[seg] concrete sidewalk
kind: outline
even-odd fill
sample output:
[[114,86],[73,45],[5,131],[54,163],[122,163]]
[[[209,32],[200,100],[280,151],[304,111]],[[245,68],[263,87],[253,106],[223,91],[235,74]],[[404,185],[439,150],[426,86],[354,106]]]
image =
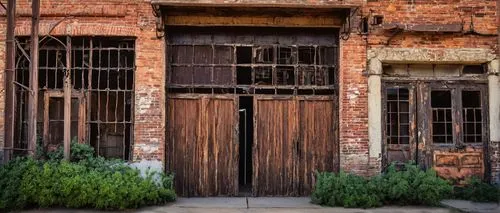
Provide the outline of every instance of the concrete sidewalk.
[[[179,198],[176,202],[163,206],[149,207],[127,212],[148,213],[261,213],[331,213],[335,212],[342,213],[448,213],[457,211],[451,210],[444,208],[418,207],[407,206],[403,207],[386,207],[371,209],[355,209],[337,208],[323,207],[316,205],[310,203],[310,198],[306,197],[295,198],[285,197],[287,198],[273,197],[260,197],[256,198],[252,197],[240,197],[234,198],[217,197],[213,198]],[[52,209],[48,210],[38,210],[24,211],[27,213],[40,213],[44,212],[59,213],[100,213],[103,211],[74,210],[62,209],[57,210]]]
[[493,213],[500,213],[500,203],[478,203],[470,201],[464,200],[445,200],[441,201],[442,205],[451,209],[455,209],[460,211],[462,212]]

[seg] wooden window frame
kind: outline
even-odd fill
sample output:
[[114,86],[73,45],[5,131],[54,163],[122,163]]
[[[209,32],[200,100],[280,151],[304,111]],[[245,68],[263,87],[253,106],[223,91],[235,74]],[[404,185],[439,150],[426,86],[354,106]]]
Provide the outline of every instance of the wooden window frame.
[[[428,119],[429,121],[429,136],[434,147],[455,147],[459,148],[464,146],[481,147],[488,142],[487,132],[488,122],[488,109],[487,105],[488,101],[487,89],[487,85],[476,85],[461,83],[444,84],[436,83],[429,83],[429,100],[428,115],[432,116],[432,108],[430,105],[431,98],[430,96],[432,91],[442,91],[446,90],[451,92],[452,127],[452,143],[435,143],[432,139],[433,134],[432,131],[432,117]],[[464,131],[463,127],[464,123],[463,118],[463,108],[462,91],[480,91],[482,119],[481,126],[483,135],[481,142],[471,143],[464,143]]]
[[[79,103],[78,122],[78,143],[84,143],[87,139],[86,120],[87,116],[86,112],[87,107],[86,100],[83,91],[72,91],[72,99],[77,98]],[[48,144],[49,138],[49,121],[50,123],[49,114],[49,108],[51,98],[64,98],[64,91],[58,91],[54,90],[52,91],[45,91],[44,94],[44,112],[43,110],[44,115],[43,126],[44,126],[43,131],[43,139],[45,148]]]

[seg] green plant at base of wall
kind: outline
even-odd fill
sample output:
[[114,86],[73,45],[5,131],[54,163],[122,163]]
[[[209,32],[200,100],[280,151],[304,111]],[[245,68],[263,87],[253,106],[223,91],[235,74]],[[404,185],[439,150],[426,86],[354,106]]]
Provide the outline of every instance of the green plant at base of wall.
[[81,144],[73,144],[71,162],[60,160],[60,155],[56,153],[47,153],[48,160],[38,160],[30,158],[19,158],[11,161],[0,168],[0,206],[0,211],[40,207],[92,208],[99,209],[127,209],[150,205],[162,204],[177,199],[173,186],[173,176],[160,173],[149,172],[143,177],[137,169],[130,168],[123,161],[107,160],[101,157],[94,157],[93,149],[87,145]]
[[385,204],[392,205],[438,205],[439,201],[450,196],[453,188],[449,182],[438,177],[433,170],[424,171],[415,166],[408,163],[403,171],[397,171],[394,165],[389,168],[387,173],[370,178],[366,178],[342,172],[338,174],[330,173],[318,173],[315,188],[312,194],[312,201],[317,204],[331,206],[354,207],[368,208],[380,206]]

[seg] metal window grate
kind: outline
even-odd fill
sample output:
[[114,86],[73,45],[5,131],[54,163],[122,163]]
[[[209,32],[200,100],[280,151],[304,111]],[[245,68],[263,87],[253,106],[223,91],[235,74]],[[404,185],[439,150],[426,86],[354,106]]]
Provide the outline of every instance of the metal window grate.
[[[56,121],[50,117],[53,113],[62,113],[60,107],[55,107],[58,101],[52,101],[60,97],[57,92],[62,92],[65,72],[70,68],[73,91],[72,109],[87,107],[81,112],[72,112],[71,135],[77,135],[76,132],[83,132],[84,138],[87,142],[94,146],[98,154],[106,157],[115,158],[130,159],[133,136],[133,109],[135,62],[135,48],[133,39],[114,37],[76,37],[69,38],[71,55],[71,64],[67,67],[66,60],[66,53],[68,49],[63,42],[66,38],[52,38],[46,39],[40,44],[39,75],[39,87],[38,134],[45,144],[62,144],[61,138],[54,134],[62,134],[61,130],[47,131],[43,128],[57,128],[51,124]],[[16,87],[16,118],[15,149],[26,149],[27,126],[26,121],[28,92],[22,87]],[[21,85],[29,86],[29,61],[21,51],[17,51],[16,81]],[[25,52],[29,53],[29,38],[18,37],[18,41]],[[57,108],[60,112],[51,112]],[[48,110],[53,110],[49,113],[43,113]],[[44,126],[44,122],[49,124]]]
[[387,108],[386,115],[386,136],[388,144],[409,144],[410,138],[410,121],[409,98],[409,90],[406,88],[387,88],[386,91],[387,96],[386,99]]

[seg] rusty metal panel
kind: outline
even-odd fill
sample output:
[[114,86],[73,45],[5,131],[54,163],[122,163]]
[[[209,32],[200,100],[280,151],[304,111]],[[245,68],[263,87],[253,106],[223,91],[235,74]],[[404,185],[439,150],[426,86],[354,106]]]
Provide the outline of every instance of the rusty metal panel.
[[169,119],[168,130],[168,155],[167,170],[176,174],[175,183],[177,193],[182,196],[217,196],[224,195],[229,196],[237,194],[238,190],[237,179],[238,181],[238,144],[235,138],[236,120],[236,106],[234,97],[227,96],[223,97],[201,95],[199,96],[181,96],[169,97],[168,104],[168,115]]

